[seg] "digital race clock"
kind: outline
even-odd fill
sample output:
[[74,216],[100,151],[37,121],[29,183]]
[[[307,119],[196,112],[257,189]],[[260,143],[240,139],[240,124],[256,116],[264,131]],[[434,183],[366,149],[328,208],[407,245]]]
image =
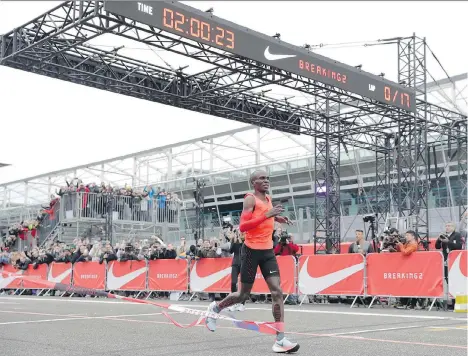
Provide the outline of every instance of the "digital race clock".
[[147,1],[143,2],[125,1],[105,1],[105,10],[177,35],[233,53],[240,56],[336,87],[390,105],[415,113],[416,100],[414,90],[377,76],[312,52],[307,49],[289,44],[217,17],[209,13],[198,10],[175,1]]

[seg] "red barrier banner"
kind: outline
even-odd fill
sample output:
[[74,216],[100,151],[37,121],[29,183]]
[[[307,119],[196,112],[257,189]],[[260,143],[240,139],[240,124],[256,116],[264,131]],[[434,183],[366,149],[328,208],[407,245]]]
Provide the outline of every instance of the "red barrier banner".
[[[39,279],[46,280],[47,278],[48,266],[47,264],[43,264],[37,265],[37,269],[34,269],[32,264],[30,264],[27,269],[23,275],[26,276]],[[32,282],[34,281],[27,280],[23,280],[23,282],[21,288],[24,289],[43,289],[43,285]]]
[[155,291],[169,291],[173,292],[178,291],[183,292],[188,290],[188,261],[184,259],[173,260],[165,259],[163,260],[156,260],[148,261],[149,268],[148,275],[148,290]]
[[146,261],[124,261],[126,262],[111,261],[107,266],[107,275],[106,284],[107,290],[128,290],[135,291],[146,290],[146,273],[148,269],[147,266]]
[[226,293],[230,293],[231,287],[231,270],[232,258],[204,258],[194,262],[191,267],[190,278],[190,291],[195,292]]
[[444,293],[443,282],[443,257],[441,253],[436,251],[429,251],[425,252],[415,252],[408,256],[398,253],[391,253],[371,254],[367,255],[367,294],[378,296],[415,297],[443,297]]
[[468,295],[468,251],[464,250],[457,250],[455,251],[451,251],[448,256],[448,282],[449,296],[454,299],[457,295]]
[[364,295],[364,274],[365,258],[360,254],[345,254],[341,255],[338,254],[334,255],[323,255],[301,256],[299,260],[299,264],[298,285],[299,293],[307,295]]
[[73,267],[73,286],[87,288],[92,289],[105,290],[106,272],[106,268],[105,264],[99,264],[99,262],[76,262]]
[[[277,260],[279,268],[281,280],[281,287],[284,294],[294,294],[296,291],[295,283],[296,271],[296,264],[294,256],[277,256]],[[268,286],[261,272],[260,268],[258,267],[255,281],[252,290],[252,294],[270,294]]]
[[52,262],[49,266],[48,276],[47,280],[54,283],[60,283],[70,285],[71,283],[72,271],[73,267],[71,263],[60,263]]
[[[13,276],[4,278],[5,277],[0,276],[0,289],[16,289],[21,288],[21,280],[15,279]],[[4,265],[3,267],[3,271],[6,272],[19,275],[23,274],[24,270],[18,270],[12,266],[10,265]]]

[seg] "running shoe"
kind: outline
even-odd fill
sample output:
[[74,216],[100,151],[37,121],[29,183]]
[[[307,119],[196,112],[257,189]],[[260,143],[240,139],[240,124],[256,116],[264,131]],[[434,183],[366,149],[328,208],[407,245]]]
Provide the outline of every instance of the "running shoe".
[[241,312],[245,311],[245,305],[243,304],[238,304],[237,308],[236,309],[236,310]]
[[290,341],[285,337],[280,341],[276,340],[275,343],[272,348],[273,352],[278,353],[293,353],[298,351],[300,347],[299,343],[295,343]]
[[237,311],[237,306],[239,305],[235,304],[227,308],[227,310],[232,312]]
[[[214,332],[216,329],[216,318],[211,317],[207,316],[205,320],[206,320],[206,326],[210,331]],[[208,307],[207,311],[211,313],[215,313],[218,314],[217,310],[217,306],[216,302],[212,302]]]

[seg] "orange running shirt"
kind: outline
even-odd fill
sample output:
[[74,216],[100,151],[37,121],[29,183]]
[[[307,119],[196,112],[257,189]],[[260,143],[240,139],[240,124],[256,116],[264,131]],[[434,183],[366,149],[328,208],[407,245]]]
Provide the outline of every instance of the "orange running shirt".
[[[253,229],[249,230],[245,232],[245,240],[244,242],[246,246],[252,249],[259,250],[265,250],[273,248],[273,243],[272,236],[274,229],[274,225],[275,219],[273,217],[265,220],[259,225]],[[254,197],[256,202],[252,217],[254,219],[264,215],[273,208],[270,197],[268,195],[266,196],[267,202],[264,202],[256,197],[254,194],[249,193],[245,196],[251,195]]]

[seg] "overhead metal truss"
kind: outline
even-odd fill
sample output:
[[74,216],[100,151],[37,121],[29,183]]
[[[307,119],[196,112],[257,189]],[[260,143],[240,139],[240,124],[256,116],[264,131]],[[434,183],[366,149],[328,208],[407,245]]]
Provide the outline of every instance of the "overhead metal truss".
[[[318,230],[325,232],[328,245],[336,245],[340,235],[339,218],[339,146],[361,148],[374,151],[376,156],[376,173],[379,178],[375,189],[381,202],[379,210],[382,215],[389,212],[391,196],[384,189],[392,155],[397,184],[392,184],[392,195],[398,212],[406,216],[417,216],[415,226],[421,236],[427,238],[427,138],[429,133],[438,133],[450,144],[466,147],[466,115],[427,102],[425,50],[425,41],[414,35],[407,38],[397,38],[399,81],[418,90],[416,115],[334,87],[199,43],[105,11],[101,1],[78,1],[64,3],[0,38],[0,64],[30,72],[117,93],[276,130],[293,135],[315,136],[314,148],[317,158],[317,173],[324,174],[328,194],[323,202],[317,202],[315,219],[320,222]],[[118,48],[108,51],[89,44],[102,35],[113,35],[197,60],[210,68],[194,73],[185,73],[184,69],[169,68],[121,55]],[[307,96],[310,101],[306,104],[297,104],[290,101],[271,98],[263,92],[273,85],[289,88]],[[460,165],[460,171],[466,173],[466,161]],[[464,160],[460,152],[454,159]],[[322,178],[318,175],[315,182]]]

